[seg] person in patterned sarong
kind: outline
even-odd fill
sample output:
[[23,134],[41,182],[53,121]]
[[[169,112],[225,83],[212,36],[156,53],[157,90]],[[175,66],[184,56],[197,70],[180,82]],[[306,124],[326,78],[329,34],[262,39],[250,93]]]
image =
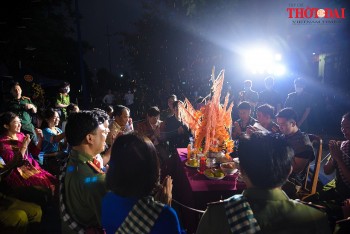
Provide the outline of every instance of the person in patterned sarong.
[[173,234],[182,233],[177,215],[174,209],[170,207],[172,196],[172,177],[166,176],[162,185],[159,185],[160,169],[156,149],[149,138],[133,133],[119,136],[115,141],[112,148],[111,158],[109,164],[110,166],[106,176],[106,187],[110,190],[103,199],[102,204],[102,225],[105,229],[107,234],[122,233],[164,233]]
[[[21,123],[19,117],[15,114],[11,112],[6,112],[1,115],[0,122],[1,123],[0,128],[0,154],[6,164],[10,164],[14,161],[18,162],[16,167],[5,177],[4,181],[9,188],[15,191],[19,191],[20,198],[23,200],[23,196],[25,196],[24,200],[35,202],[40,198],[32,198],[35,200],[31,200],[23,191],[33,191],[38,190],[49,194],[54,192],[55,186],[57,183],[57,179],[49,173],[41,168],[39,164],[31,155],[37,155],[40,151],[40,147],[42,140],[42,132],[40,129],[36,129],[36,133],[38,136],[38,146],[31,142],[30,134],[26,135],[20,132],[21,128]],[[41,204],[42,200],[37,202]],[[24,190],[23,188],[28,188]]]
[[318,210],[291,199],[284,193],[281,187],[286,181],[292,169],[293,150],[288,146],[286,141],[276,134],[268,134],[261,132],[256,132],[249,136],[240,137],[238,154],[240,171],[247,188],[243,192],[241,195],[235,195],[225,200],[209,204],[207,209],[202,217],[197,230],[197,233],[281,233],[291,234],[298,233],[331,233],[328,223],[326,214]]

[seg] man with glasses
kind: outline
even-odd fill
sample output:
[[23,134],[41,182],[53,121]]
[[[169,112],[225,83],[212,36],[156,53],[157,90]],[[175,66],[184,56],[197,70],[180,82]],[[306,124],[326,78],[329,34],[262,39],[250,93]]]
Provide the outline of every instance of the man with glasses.
[[67,141],[72,148],[67,165],[66,170],[62,173],[65,174],[64,180],[61,180],[63,187],[60,192],[65,208],[65,212],[62,211],[62,205],[61,203],[62,225],[62,233],[76,233],[77,229],[73,223],[78,223],[80,228],[86,232],[88,229],[101,230],[100,214],[101,206],[101,200],[106,192],[105,185],[105,174],[99,167],[94,164],[94,157],[98,154],[104,151],[106,138],[109,131],[108,126],[108,117],[104,112],[97,110],[92,111],[83,111],[78,113],[74,113],[69,116],[66,128],[66,135]]

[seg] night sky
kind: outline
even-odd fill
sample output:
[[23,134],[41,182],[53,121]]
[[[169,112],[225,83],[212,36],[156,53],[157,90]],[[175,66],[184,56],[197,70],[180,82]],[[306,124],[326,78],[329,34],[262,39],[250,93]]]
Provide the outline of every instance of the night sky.
[[[122,31],[131,31],[135,30],[133,24],[141,15],[141,6],[138,0],[105,0],[101,1],[91,0],[84,0],[79,2],[80,11],[82,16],[81,25],[82,39],[90,43],[94,47],[93,51],[86,54],[85,58],[92,72],[96,72],[100,68],[104,68],[109,69],[108,49],[107,42],[107,25],[109,29],[109,34],[113,34]],[[110,47],[111,55],[112,73],[115,74],[120,71],[117,67],[117,64],[120,63],[121,53],[119,47],[118,41],[120,37],[116,35],[110,37]]]

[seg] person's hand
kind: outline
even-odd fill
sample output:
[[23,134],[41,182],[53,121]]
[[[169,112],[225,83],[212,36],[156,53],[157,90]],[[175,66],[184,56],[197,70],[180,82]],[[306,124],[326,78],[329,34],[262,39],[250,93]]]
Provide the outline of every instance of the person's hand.
[[22,148],[28,148],[29,144],[31,140],[31,138],[29,134],[26,134],[26,135],[23,141]]
[[43,137],[43,133],[41,129],[37,128],[35,128],[35,132],[38,138],[42,139]]
[[166,176],[164,179],[160,189],[159,190],[155,196],[155,200],[161,202],[170,206],[171,205],[172,197],[172,188],[173,186],[172,181],[173,181],[171,177],[170,176]]
[[248,125],[246,129],[246,134],[250,136],[252,134],[257,131],[259,131],[259,128],[249,125]]
[[34,107],[34,105],[32,104],[25,104],[25,109],[28,110],[35,108]]
[[329,143],[329,147],[332,158],[336,161],[342,160],[342,151],[340,150],[340,146],[341,142],[338,142],[334,140],[330,140]]

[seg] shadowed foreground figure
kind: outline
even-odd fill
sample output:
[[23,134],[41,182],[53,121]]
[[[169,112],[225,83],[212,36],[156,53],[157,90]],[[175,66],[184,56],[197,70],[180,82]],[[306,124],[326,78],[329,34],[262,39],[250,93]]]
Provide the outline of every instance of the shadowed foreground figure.
[[313,208],[292,200],[281,190],[281,186],[285,183],[291,171],[293,152],[287,145],[287,143],[277,135],[265,135],[262,133],[257,132],[252,134],[250,138],[241,138],[240,141],[238,154],[240,162],[240,168],[243,179],[247,186],[242,195],[236,195],[223,201],[209,204],[198,226],[197,233],[290,233],[330,233],[328,222],[325,213]]

